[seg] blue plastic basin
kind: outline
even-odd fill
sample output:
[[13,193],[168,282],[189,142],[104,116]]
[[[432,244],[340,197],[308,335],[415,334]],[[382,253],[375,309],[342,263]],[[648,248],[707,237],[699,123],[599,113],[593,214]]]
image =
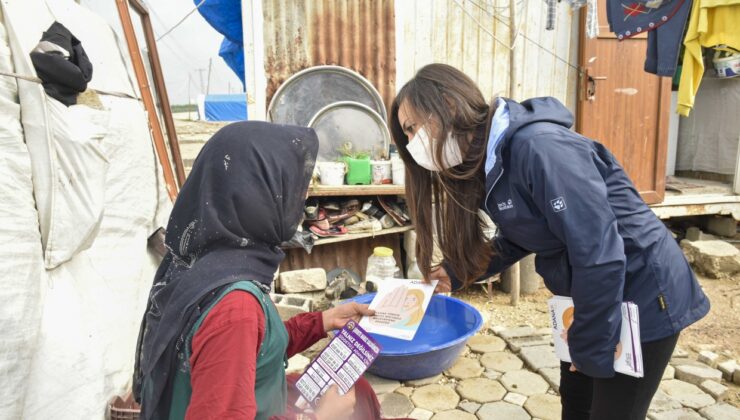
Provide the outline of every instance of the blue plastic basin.
[[[378,376],[399,380],[411,380],[429,377],[439,374],[451,366],[463,349],[467,340],[479,330],[482,325],[482,318],[477,309],[461,300],[441,295],[434,295],[414,339],[410,341],[397,339],[376,334],[371,334],[382,346],[381,353],[367,371]],[[360,303],[371,303],[375,293],[358,296],[348,300]]]

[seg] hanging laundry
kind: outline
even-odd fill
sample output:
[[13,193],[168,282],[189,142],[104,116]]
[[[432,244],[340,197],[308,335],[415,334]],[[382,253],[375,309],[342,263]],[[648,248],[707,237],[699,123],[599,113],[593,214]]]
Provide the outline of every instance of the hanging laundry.
[[684,42],[685,49],[681,76],[679,84],[677,112],[683,116],[688,116],[693,106],[695,97],[704,73],[704,66],[702,54],[702,47],[712,47],[722,44],[734,50],[740,50],[740,31],[737,27],[740,20],[740,0],[695,0],[692,10]]
[[85,91],[88,83],[92,80],[93,67],[86,53],[79,40],[64,26],[58,22],[54,22],[43,34],[41,40],[30,54],[31,59],[38,76],[43,82],[46,94],[67,106],[76,104],[78,94]]
[[556,0],[546,0],[547,8],[547,17],[545,30],[553,30],[555,25],[556,15],[557,10],[556,9],[557,5]]
[[582,6],[587,6],[586,23],[586,36],[591,39],[595,38],[599,35],[598,14],[598,9],[597,0],[568,0],[569,5],[573,11],[578,11]]
[[648,33],[648,45],[644,70],[659,76],[672,77],[676,70],[682,35],[687,22],[691,6],[692,0],[607,0],[607,19],[612,30],[620,41],[645,33]]

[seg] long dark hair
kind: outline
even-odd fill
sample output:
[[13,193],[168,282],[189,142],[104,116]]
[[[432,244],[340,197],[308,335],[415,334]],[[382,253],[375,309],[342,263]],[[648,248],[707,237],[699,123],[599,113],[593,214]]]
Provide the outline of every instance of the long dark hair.
[[[484,223],[477,212],[484,198],[485,175],[483,169],[486,147],[486,135],[492,111],[476,84],[460,70],[446,64],[430,64],[420,69],[412,79],[403,86],[392,104],[390,126],[394,141],[406,166],[406,195],[411,215],[417,230],[417,259],[420,270],[427,278],[433,268],[431,264],[435,241],[434,232],[445,262],[458,278],[467,286],[484,273],[493,254],[490,242],[484,233]],[[436,115],[440,129],[434,152],[434,160],[441,163],[447,133],[451,131],[453,141],[457,141],[464,155],[463,164],[437,172],[432,172],[418,165],[407,150],[408,141],[398,117],[399,108],[404,101],[419,116]]]

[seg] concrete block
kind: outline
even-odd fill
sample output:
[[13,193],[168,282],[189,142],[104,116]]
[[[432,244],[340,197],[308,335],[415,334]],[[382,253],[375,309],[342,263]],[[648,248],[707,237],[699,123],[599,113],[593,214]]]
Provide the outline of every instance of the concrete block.
[[300,374],[303,373],[306,368],[310,363],[310,359],[300,354],[296,354],[288,360],[288,366],[286,370],[286,374],[296,373]]
[[717,382],[721,381],[722,375],[721,371],[705,366],[702,367],[698,366],[682,365],[676,367],[676,379],[678,379],[698,386],[703,382],[707,380],[712,380]]
[[738,363],[734,360],[728,360],[718,364],[718,369],[723,373],[723,377],[727,382],[732,382],[734,373],[738,368]]
[[674,379],[675,377],[675,369],[672,365],[667,365],[665,369],[662,377],[661,380],[667,380]]
[[700,410],[700,414],[709,420],[740,420],[740,409],[736,407],[729,404],[724,403],[721,403],[706,407]]
[[692,264],[696,270],[711,278],[730,278],[740,271],[740,251],[734,246],[726,242],[718,240],[692,242],[684,240],[681,245],[687,258]]
[[296,296],[288,296],[280,294],[269,294],[275,305],[282,320],[285,321],[299,314],[312,311],[313,307],[313,300]]
[[532,370],[537,371],[546,368],[560,368],[560,360],[555,355],[553,347],[548,345],[544,346],[526,347],[521,349],[520,356]]
[[523,337],[527,337],[537,334],[534,328],[530,326],[521,326],[519,327],[508,328],[497,332],[498,335],[506,340],[513,338]]
[[698,360],[703,363],[713,368],[717,367],[720,356],[714,352],[708,351],[701,351],[699,354]]
[[691,227],[687,229],[685,239],[691,241],[691,242],[707,240],[712,240],[719,239],[715,236],[710,234],[705,233],[696,227]]
[[528,398],[527,396],[521,394],[510,392],[508,393],[507,393],[503,400],[503,401],[520,406],[524,406],[524,405]]
[[737,232],[737,221],[732,217],[713,217],[708,220],[707,226],[707,231],[713,234],[717,235],[731,238],[735,236]]
[[326,289],[327,285],[327,278],[325,270],[321,268],[311,268],[313,269],[298,270],[281,273],[279,281],[280,289],[281,293],[299,293],[317,291]]
[[727,397],[729,389],[725,386],[719,383],[712,380],[708,380],[703,382],[699,385],[702,390],[706,392],[718,401],[722,401]]

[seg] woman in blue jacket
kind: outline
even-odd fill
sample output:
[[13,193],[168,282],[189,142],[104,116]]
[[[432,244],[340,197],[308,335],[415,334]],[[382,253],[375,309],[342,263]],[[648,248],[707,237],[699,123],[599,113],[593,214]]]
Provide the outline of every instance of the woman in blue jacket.
[[[678,245],[663,224],[646,205],[616,158],[602,145],[570,130],[573,115],[555,98],[536,98],[519,103],[498,97],[489,107],[475,83],[459,70],[441,63],[424,66],[399,92],[392,105],[391,132],[407,168],[406,195],[417,230],[417,259],[426,279],[440,279],[440,291],[453,290],[502,271],[530,253],[536,254],[536,269],[552,294],[572,297],[576,311],[568,338],[572,364],[561,364],[561,393],[564,419],[643,419],[677,342],[680,331],[705,316],[710,306]],[[625,300],[636,303],[639,309],[645,376],[639,379],[614,372],[613,363],[621,325],[620,306]],[[498,227],[498,235],[490,240],[484,235],[479,210],[486,212]],[[430,266],[435,240],[445,259],[441,267]]]

